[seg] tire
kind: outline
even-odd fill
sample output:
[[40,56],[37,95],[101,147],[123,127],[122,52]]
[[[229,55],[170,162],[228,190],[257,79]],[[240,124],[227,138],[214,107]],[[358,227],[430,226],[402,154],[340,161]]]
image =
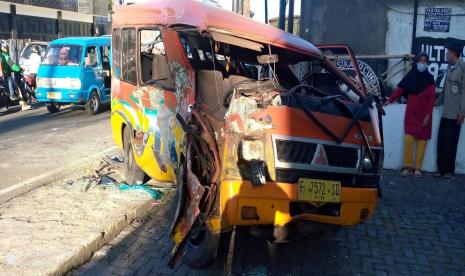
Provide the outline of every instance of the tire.
[[186,246],[186,251],[184,257],[185,261],[190,267],[195,268],[200,268],[205,266],[209,264],[216,259],[218,252],[218,247],[220,239],[221,234],[219,233],[213,234],[205,224],[203,224],[195,237],[189,237]]
[[140,169],[135,161],[130,133],[130,127],[125,127],[123,131],[123,146],[124,168],[124,172],[127,184],[132,185],[141,184],[146,182],[148,178],[144,172]]
[[92,115],[94,115],[98,114],[101,110],[101,102],[98,94],[97,91],[92,91],[92,92],[87,103],[85,108],[88,113]]
[[47,103],[46,107],[48,112],[52,113],[56,113],[59,112],[60,108],[60,106],[52,103]]

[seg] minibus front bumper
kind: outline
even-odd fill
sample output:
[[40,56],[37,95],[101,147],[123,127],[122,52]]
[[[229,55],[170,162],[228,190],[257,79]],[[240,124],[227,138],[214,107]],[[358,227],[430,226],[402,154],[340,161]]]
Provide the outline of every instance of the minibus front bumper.
[[270,182],[255,188],[250,181],[236,180],[222,180],[220,187],[220,193],[222,212],[223,225],[233,226],[236,225],[268,225],[283,226],[292,222],[303,220],[326,224],[345,226],[354,225],[367,220],[371,217],[377,204],[378,192],[376,188],[372,187],[342,187],[340,202],[325,203],[309,202],[299,200],[298,195],[298,185],[294,183],[286,183]]

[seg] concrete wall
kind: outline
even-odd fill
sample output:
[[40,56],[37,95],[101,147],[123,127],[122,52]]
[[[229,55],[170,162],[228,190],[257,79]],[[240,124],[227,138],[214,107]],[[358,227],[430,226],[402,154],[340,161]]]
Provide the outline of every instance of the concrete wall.
[[[404,124],[405,104],[392,104],[385,108],[386,114],[383,119],[383,125],[385,149],[384,169],[399,169],[403,168],[403,162],[404,144],[403,140],[405,135],[404,128]],[[436,157],[437,136],[442,109],[442,107],[435,107],[433,115],[433,122],[432,139],[428,142],[423,164],[422,170],[430,172],[437,172]],[[457,155],[456,168],[456,173],[465,174],[465,129],[462,127]]]
[[[389,55],[410,54],[412,47],[414,0],[381,0],[377,1],[357,0],[346,1],[342,0],[306,0],[301,3],[300,36],[316,44],[343,43],[350,45],[356,54],[369,55],[385,54]],[[420,0],[419,5],[417,23],[417,37],[444,38],[450,37],[465,40],[465,0]],[[449,33],[433,32],[424,32],[425,11],[427,7],[445,7],[452,8],[452,14],[462,14],[462,16],[452,16]],[[393,67],[399,60],[383,60],[365,60],[378,75]],[[388,90],[395,87],[408,70],[407,68],[387,82]],[[432,71],[437,64],[430,67]],[[444,63],[439,65],[445,67]],[[437,53],[433,52],[432,57]]]
[[[446,38],[450,37],[465,40],[465,15],[465,2],[462,0],[424,1],[419,0],[419,4],[417,24],[417,37]],[[387,20],[388,26],[385,39],[386,45],[386,54],[393,55],[410,53],[412,45],[413,19],[413,5],[408,1],[403,1],[399,2],[393,1],[385,1],[390,3],[392,9],[388,9],[387,14]],[[424,32],[425,9],[429,7],[448,7],[452,8],[452,14],[462,14],[462,16],[452,16],[451,19],[449,32]],[[391,87],[395,87],[408,70],[404,70],[403,74],[399,74],[392,78],[387,84]],[[399,60],[390,60],[387,67],[391,68]],[[436,51],[430,56],[434,58]],[[444,49],[441,54],[444,55]],[[398,12],[403,11],[404,13]]]

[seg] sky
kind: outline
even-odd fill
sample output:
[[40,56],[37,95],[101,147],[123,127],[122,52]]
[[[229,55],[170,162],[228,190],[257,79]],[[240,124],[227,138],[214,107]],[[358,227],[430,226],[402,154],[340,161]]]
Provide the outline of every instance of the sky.
[[[264,4],[265,0],[250,0],[251,9],[255,14],[253,19],[264,23],[265,17],[265,13]],[[268,0],[268,15],[269,19],[276,17],[278,17],[279,13],[279,0]],[[220,0],[219,3],[224,9],[232,10],[232,0]],[[295,0],[294,15],[300,15],[300,8],[301,0]],[[288,13],[286,8],[286,10],[286,16]]]

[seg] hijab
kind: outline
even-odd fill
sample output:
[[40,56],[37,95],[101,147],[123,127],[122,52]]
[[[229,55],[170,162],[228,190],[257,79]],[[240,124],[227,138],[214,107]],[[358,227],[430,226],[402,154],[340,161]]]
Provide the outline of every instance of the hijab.
[[[401,81],[397,86],[401,88],[405,91],[404,94],[405,96],[412,95],[417,95],[424,91],[430,84],[435,84],[434,77],[426,69],[424,72],[420,72],[417,68],[416,64]],[[429,62],[428,54],[422,53],[418,56],[418,61],[421,57],[425,56]]]

